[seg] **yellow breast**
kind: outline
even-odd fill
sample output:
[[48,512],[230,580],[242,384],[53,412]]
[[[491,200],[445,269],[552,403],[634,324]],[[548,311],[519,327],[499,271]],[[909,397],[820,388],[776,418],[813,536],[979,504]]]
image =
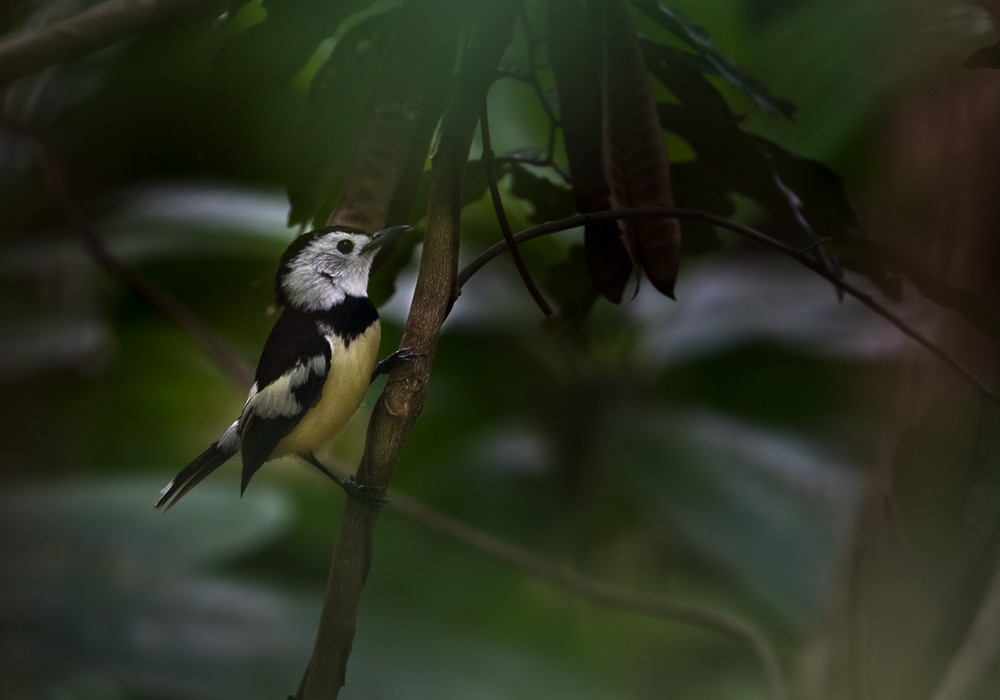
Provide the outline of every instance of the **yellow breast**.
[[364,333],[345,345],[341,339],[333,337],[329,338],[331,353],[330,367],[319,401],[289,434],[278,443],[271,457],[315,451],[323,447],[338,434],[360,405],[370,384],[370,376],[375,366],[380,343],[380,323],[376,320]]

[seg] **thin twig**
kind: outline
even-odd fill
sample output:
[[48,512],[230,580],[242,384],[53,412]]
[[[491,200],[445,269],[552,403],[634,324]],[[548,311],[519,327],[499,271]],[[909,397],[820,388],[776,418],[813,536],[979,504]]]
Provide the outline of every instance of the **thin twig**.
[[[805,254],[790,246],[750,227],[704,211],[664,207],[640,207],[582,214],[542,224],[519,232],[513,236],[518,245],[532,239],[582,226],[592,221],[661,216],[680,219],[701,221],[730,231],[759,242],[777,250],[811,270],[885,319],[905,335],[921,346],[995,402],[1000,403],[1000,398],[994,390],[948,353],[903,319],[873,298],[870,294],[842,279]],[[488,262],[508,249],[506,242],[499,242],[484,251],[460,271],[458,278],[459,290],[480,269]]]
[[[559,125],[559,117],[554,112],[546,94],[538,78],[537,54],[539,45],[542,43],[532,27],[523,5],[518,13],[521,24],[525,31],[528,47],[529,74],[527,81],[532,87],[541,106],[546,114],[551,126]],[[553,153],[550,148],[550,158]]]
[[519,250],[513,239],[513,234],[505,212],[496,177],[494,155],[491,142],[487,104],[484,98],[480,111],[480,128],[482,140],[482,159],[488,186],[496,216],[499,225],[504,239],[511,252],[516,267],[529,293],[545,315],[549,317],[553,316],[553,311],[536,285]]
[[795,250],[800,254],[805,255],[827,245],[833,241],[833,237],[819,237],[817,240],[804,247]]
[[528,69],[530,76],[531,87],[535,92],[535,96],[545,113],[545,117],[549,122],[549,136],[545,159],[545,164],[558,174],[567,185],[572,184],[569,173],[556,162],[556,141],[562,121],[552,108],[552,104],[546,94],[538,75],[540,68],[538,64],[538,47],[543,43],[532,27],[526,11],[522,5],[521,10],[521,24],[524,28],[524,34],[528,41]]
[[79,58],[141,33],[157,29],[169,22],[174,21],[225,5],[227,0],[109,0],[34,32],[13,35],[0,42],[0,87],[56,64]]
[[785,700],[788,696],[780,665],[773,650],[765,638],[752,626],[737,616],[728,613],[675,602],[658,597],[636,593],[598,580],[552,563],[543,558],[452,518],[426,505],[394,491],[391,495],[390,508],[426,527],[550,583],[601,604],[613,606],[639,614],[671,621],[690,624],[715,631],[732,638],[747,646],[756,657],[764,673],[771,700]]
[[538,77],[539,69],[537,58],[538,49],[542,42],[533,29],[522,4],[519,10],[519,21],[523,28],[527,42],[528,70],[524,73],[507,70],[498,70],[498,77],[506,77],[530,86],[535,94],[537,100],[544,112],[549,124],[546,154],[544,158],[534,159],[498,157],[496,162],[510,162],[534,165],[551,169],[567,184],[571,184],[570,174],[555,161],[556,141],[561,124],[560,117],[556,114]]
[[70,224],[69,229],[74,233],[94,259],[109,275],[187,331],[199,342],[208,357],[226,374],[243,387],[249,386],[253,379],[252,371],[230,351],[220,339],[196,314],[161,287],[117,258],[105,245],[100,235],[89,223],[83,209],[76,199],[61,161],[41,136],[30,127],[4,115],[0,115],[0,124],[23,136],[32,147],[49,188]]

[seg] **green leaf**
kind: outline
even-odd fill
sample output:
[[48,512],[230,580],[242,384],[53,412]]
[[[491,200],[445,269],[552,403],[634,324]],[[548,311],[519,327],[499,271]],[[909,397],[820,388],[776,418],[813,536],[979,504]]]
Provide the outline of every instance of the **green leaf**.
[[228,41],[220,53],[216,67],[216,78],[222,89],[228,93],[242,94],[262,92],[288,82],[306,63],[322,40],[335,34],[340,24],[348,15],[369,5],[374,0],[343,0],[337,3],[324,0],[269,0],[263,4],[267,12],[266,18]]
[[569,250],[564,260],[550,267],[544,279],[546,288],[557,305],[558,311],[556,317],[547,321],[547,326],[552,329],[569,328],[578,327],[590,312],[598,297],[597,290],[586,273],[585,254],[582,245],[574,245]]
[[[269,506],[286,503],[273,491],[259,490],[240,499],[234,491],[203,484],[168,514],[152,510],[148,500],[162,482],[157,479],[129,478],[52,484],[8,490],[0,501],[0,521],[5,533],[0,549],[9,565],[0,570],[0,590],[5,604],[0,612],[0,640],[6,652],[22,663],[4,670],[4,698],[68,697],[92,700],[155,698],[166,700],[232,700],[286,697],[297,683],[311,650],[320,600],[300,592],[302,581],[291,590],[235,576],[192,572],[190,565],[216,570],[235,555],[261,548],[261,535],[280,525]],[[398,606],[398,596],[377,591],[379,572],[373,570],[374,590],[366,591],[365,624],[359,626],[345,697],[494,698],[526,697],[538,691],[548,698],[619,698],[619,688],[598,672],[583,671],[557,647],[545,649],[527,626],[519,639],[488,629],[477,615],[449,622],[419,606]],[[476,589],[494,600],[503,596],[542,612],[552,609],[552,595],[525,577],[493,563],[499,574],[476,580]],[[400,533],[389,532],[381,568],[410,561],[415,534],[407,522]],[[437,551],[446,568],[468,567],[470,560],[463,548],[441,553],[439,540],[416,536],[423,552]],[[196,557],[176,556],[175,546],[198,550]],[[571,615],[580,603],[556,598]],[[443,587],[456,581],[439,573]],[[403,555],[399,539],[412,544]],[[519,673],[506,673],[513,664]]]
[[290,515],[287,502],[276,491],[263,488],[240,500],[235,485],[230,489],[205,484],[185,498],[184,502],[166,513],[154,509],[153,504],[170,475],[159,478],[126,478],[57,483],[8,489],[0,501],[0,522],[5,532],[18,532],[17,538],[8,538],[4,546],[17,548],[23,556],[34,558],[55,544],[72,562],[81,557],[93,557],[95,561],[130,560],[143,561],[143,566],[174,570],[207,564],[218,565],[263,545],[286,527]]
[[859,494],[849,472],[833,463],[815,444],[713,413],[675,415],[650,413],[621,426],[616,463],[623,465],[623,477],[635,483],[635,493],[646,503],[650,516],[671,532],[678,532],[698,554],[726,571],[763,602],[801,630],[816,621],[850,527],[850,514]]
[[501,168],[501,175],[510,175],[510,194],[530,203],[533,209],[531,219],[538,223],[555,220],[570,216],[574,213],[574,207],[570,191],[566,186],[536,173],[532,167],[513,162]]
[[314,77],[309,90],[304,117],[296,138],[292,167],[288,175],[289,224],[302,226],[321,225],[326,219],[343,187],[345,172],[343,165],[348,156],[367,115],[369,101],[391,34],[392,25],[385,16],[379,15],[362,21],[350,29],[339,39],[330,56]]
[[[570,216],[575,212],[571,193],[565,186],[539,174],[534,166],[520,163],[516,161],[500,162],[495,172],[499,182],[509,177],[509,193],[528,202],[533,210],[530,216],[531,221],[540,222],[554,220]],[[480,159],[476,158],[468,161],[465,168],[461,205],[463,209],[483,200],[487,193],[487,185],[484,162]],[[415,222],[421,220],[426,214],[426,202],[429,189],[429,179],[425,177],[421,183],[421,191],[417,198],[417,205],[411,218]]]
[[264,686],[275,696],[308,653],[309,637],[298,631],[309,627],[314,611],[265,587],[191,574],[192,568],[218,567],[263,546],[288,525],[288,504],[276,491],[261,487],[241,500],[234,482],[226,490],[205,483],[168,514],[151,507],[167,475],[160,478],[125,478],[45,483],[6,489],[0,503],[0,525],[5,533],[0,553],[11,566],[0,568],[0,591],[6,604],[0,614],[0,635],[4,648],[25,662],[3,680],[19,690],[13,697],[102,697],[214,698],[225,700],[254,697]]
[[[664,127],[682,137],[698,154],[704,180],[713,179],[710,187],[744,195],[757,201],[764,208],[766,219],[761,226],[771,235],[793,246],[804,247],[815,244],[821,236],[834,236],[860,232],[860,226],[837,178],[829,169],[804,159],[801,167],[792,169],[788,152],[772,153],[765,142],[745,131],[729,106],[710,81],[686,59],[689,54],[670,47],[646,41],[643,45],[646,60],[653,74],[680,100],[680,104],[668,103],[657,105]],[[812,255],[832,273],[840,274],[839,263],[819,246]],[[695,189],[691,185],[678,182],[677,188],[688,193]],[[678,200],[684,206],[695,207],[695,203]],[[716,206],[722,202],[722,196],[714,197]],[[814,230],[813,221],[823,228],[819,231]],[[696,192],[696,198],[701,199],[705,195]]]
[[[776,143],[762,137],[754,136],[755,140],[772,164],[779,185],[793,197],[801,219],[807,224],[811,233],[820,238],[832,239],[830,250],[849,250],[855,241],[861,246],[867,245],[868,238],[847,195],[840,177],[830,168],[819,162],[793,153]],[[874,257],[857,257],[848,256],[833,258],[826,246],[816,251],[819,260],[828,266],[834,261],[838,272],[841,265],[865,276],[890,298],[899,299],[902,293],[899,277],[891,266]]]
[[0,348],[0,379],[8,381],[67,369],[82,371],[103,366],[110,360],[114,346],[111,330],[103,319],[85,311],[78,314],[36,315],[14,318],[0,317],[6,337]]
[[[465,626],[444,626],[439,618],[402,617],[382,612],[366,616],[366,624],[359,627],[348,682],[340,696],[346,700],[367,700],[371,698],[406,698],[410,700],[431,700],[473,698],[481,700],[508,700],[512,698],[545,698],[549,700],[624,700],[621,690],[592,672],[570,664],[559,654],[530,648],[526,640],[509,641],[507,634],[484,635],[474,615]],[[494,601],[501,591],[489,591],[487,595]]]
[[[778,233],[784,240],[805,244],[811,241],[794,215],[789,198],[778,186],[772,164],[752,137],[744,131],[728,104],[712,83],[686,60],[686,54],[673,48],[647,41],[643,45],[647,63],[656,78],[676,96],[680,103],[660,103],[657,108],[664,128],[680,136],[692,147],[705,167],[712,170],[719,186],[755,199],[776,218],[785,221],[785,227]],[[679,200],[682,206],[690,205]]]
[[717,75],[734,88],[742,92],[752,99],[757,106],[766,111],[792,119],[796,109],[792,102],[777,97],[746,68],[738,65],[723,55],[715,48],[710,36],[704,28],[692,23],[681,13],[655,0],[630,0],[647,15],[687,44],[698,53],[693,59],[701,71]]
[[404,4],[393,13],[396,29],[374,79],[374,86],[347,164],[343,190],[334,209],[335,222],[370,230],[410,221],[434,133],[450,92],[460,35],[471,19],[464,6],[456,6],[448,0],[431,0],[426,2]]

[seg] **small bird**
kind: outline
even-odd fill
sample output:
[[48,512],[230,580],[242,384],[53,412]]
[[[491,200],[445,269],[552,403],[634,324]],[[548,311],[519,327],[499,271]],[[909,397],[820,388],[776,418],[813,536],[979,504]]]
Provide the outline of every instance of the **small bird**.
[[344,226],[332,226],[300,235],[283,253],[275,279],[275,299],[282,311],[264,346],[249,395],[238,419],[209,447],[176,475],[164,488],[155,507],[172,506],[224,462],[239,454],[242,460],[241,495],[256,472],[265,462],[281,456],[298,455],[339,484],[350,494],[378,502],[357,483],[334,476],[313,454],[332,440],[358,408],[373,378],[401,360],[413,359],[415,354],[403,349],[375,365],[380,342],[380,318],[367,293],[370,270],[378,249],[410,228],[398,225],[372,234]]

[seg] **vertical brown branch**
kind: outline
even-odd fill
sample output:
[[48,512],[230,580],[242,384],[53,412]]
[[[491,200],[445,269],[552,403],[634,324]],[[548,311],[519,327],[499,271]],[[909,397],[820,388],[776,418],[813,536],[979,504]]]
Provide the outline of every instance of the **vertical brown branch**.
[[[463,67],[463,79],[445,117],[439,147],[433,162],[426,237],[416,286],[401,344],[422,355],[419,359],[393,371],[371,417],[365,451],[356,478],[359,483],[376,486],[384,491],[426,396],[431,364],[442,325],[455,293],[458,257],[462,186],[465,166],[478,114],[477,110],[488,84],[488,75],[494,70],[507,45],[517,5],[513,3],[485,4]],[[353,640],[360,598],[371,560],[377,508],[353,498],[346,505],[333,558],[316,643],[298,695],[301,700],[329,700],[337,697],[346,679],[346,667]]]

